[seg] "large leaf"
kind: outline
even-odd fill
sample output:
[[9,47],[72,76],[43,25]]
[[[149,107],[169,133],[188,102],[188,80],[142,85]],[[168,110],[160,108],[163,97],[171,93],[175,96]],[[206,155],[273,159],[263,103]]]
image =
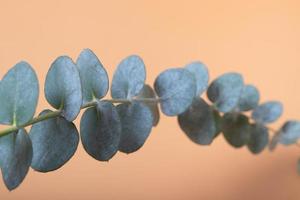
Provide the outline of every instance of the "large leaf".
[[66,56],[61,56],[56,59],[52,64],[49,70],[46,78],[45,87],[45,93],[47,101],[51,104],[54,108],[62,110],[62,114],[68,121],[72,121],[76,118],[80,111],[82,103],[82,96],[81,83],[79,74],[78,70],[76,66],[70,58]]
[[224,112],[224,113],[232,111],[238,104],[241,93],[244,86],[243,79],[241,75],[237,73],[227,73],[223,75],[214,80],[208,88],[207,93],[207,95],[210,101],[213,102],[216,107],[220,112]]
[[39,91],[38,80],[36,75],[34,71],[28,63],[24,62],[20,62],[10,69],[1,82],[0,87],[0,124],[7,124],[22,125],[31,120],[34,115],[36,108],[38,99]]
[[280,102],[274,101],[268,101],[270,102],[266,102],[258,106],[254,109],[252,113],[252,117],[256,122],[264,124],[271,123],[277,120],[282,115],[283,111],[283,106]]
[[248,111],[253,109],[257,106],[259,102],[260,96],[259,92],[255,86],[251,85],[245,85],[243,89],[239,100],[238,109],[241,111]]
[[194,142],[198,144],[204,145],[208,145],[212,143],[213,140],[220,131],[218,124],[218,119],[213,110],[203,99],[199,98],[195,98],[191,106],[183,113],[178,116],[178,121],[181,128],[188,137]]
[[[77,129],[73,123],[68,121],[62,117],[58,117],[56,118],[51,118],[40,122],[33,125],[30,131],[29,135],[32,141],[33,151],[33,157],[31,167],[35,170],[41,172],[47,172],[55,170],[63,166],[74,154],[77,148],[79,141],[79,135]],[[42,116],[46,115],[52,111],[48,110],[45,110],[39,115]]]
[[249,140],[247,144],[248,148],[252,153],[257,154],[264,150],[264,148],[268,145],[269,139],[269,133],[267,127],[264,126],[260,124],[252,124],[250,127],[249,132],[250,130],[250,136]]
[[81,140],[84,148],[89,155],[98,160],[103,161],[107,161],[113,157],[117,153],[120,141],[122,128],[120,119],[117,111],[114,105],[109,102],[103,101],[99,101],[97,107],[92,107],[85,111],[81,120],[80,127]]
[[166,115],[170,116],[174,116],[178,115],[182,113],[191,105],[193,100],[195,96],[196,88],[196,82],[195,78],[192,73],[185,69],[175,68],[173,69],[169,69],[161,73],[156,79],[154,85],[155,90],[160,100],[162,112]]
[[248,141],[250,136],[249,129],[250,124],[249,123],[248,117],[244,115],[235,113],[226,113],[223,117],[223,122],[222,131],[224,136],[228,143],[237,148],[244,146]]
[[185,66],[185,68],[193,74],[195,78],[196,82],[196,96],[198,96],[200,95],[207,89],[208,85],[209,77],[209,73],[207,68],[203,63],[199,62],[194,62]]
[[28,172],[32,159],[32,145],[30,139],[27,134],[25,129],[21,129],[17,132],[14,132],[10,134],[0,138],[0,165],[2,172],[3,179],[6,186],[9,190],[12,190],[19,186],[25,178]]
[[[152,113],[153,119],[153,126],[156,126],[158,124],[160,117],[159,109],[158,106],[158,102],[152,101],[150,101],[146,102],[145,100],[144,104],[147,105]],[[142,90],[137,97],[137,99],[146,98],[147,98],[155,100],[156,99],[156,95],[155,92],[149,85],[145,84]]]
[[100,99],[105,96],[108,90],[109,86],[109,82],[107,73],[103,67],[103,66],[95,54],[89,49],[84,49],[80,54],[76,62],[80,75],[82,87],[83,103],[87,103],[91,101],[95,98]]
[[122,60],[117,69],[113,77],[111,89],[111,96],[115,99],[130,99],[135,96],[137,96],[142,89],[146,78],[146,75],[145,66],[143,61],[139,56],[133,55]]
[[119,147],[119,151],[126,153],[131,153],[136,151],[143,146],[151,131],[153,122],[153,118],[150,110],[147,106],[142,103],[138,102],[134,102],[129,104],[121,104],[117,106],[117,110],[121,119],[122,129],[121,139]]

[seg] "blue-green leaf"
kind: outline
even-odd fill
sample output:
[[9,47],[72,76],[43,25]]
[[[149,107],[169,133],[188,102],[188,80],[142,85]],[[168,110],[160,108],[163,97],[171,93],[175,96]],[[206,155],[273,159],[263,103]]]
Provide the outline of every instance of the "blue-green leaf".
[[228,143],[234,147],[238,148],[243,146],[247,144],[250,136],[249,129],[250,125],[249,122],[248,117],[242,114],[232,113],[226,113],[223,117],[223,124],[222,131],[224,136]]
[[24,62],[20,62],[10,69],[1,82],[0,87],[0,124],[7,124],[22,125],[31,120],[34,115],[36,108],[38,100],[39,91],[38,80],[36,75],[34,71],[28,63]]
[[99,101],[97,107],[90,108],[85,111],[81,120],[80,127],[81,140],[84,148],[89,155],[98,160],[103,161],[107,161],[113,157],[117,153],[120,141],[122,128],[120,119],[117,111],[114,105],[109,102],[103,101]]
[[193,100],[195,96],[196,88],[196,82],[195,78],[192,73],[185,69],[176,68],[166,70],[159,75],[156,79],[154,85],[155,90],[160,100],[161,107],[162,111],[165,115],[171,116],[175,116],[180,114],[184,112],[191,105]]
[[21,129],[17,132],[14,132],[10,134],[0,138],[0,165],[2,172],[3,179],[6,186],[9,190],[12,190],[19,186],[25,178],[29,170],[32,159],[32,145],[30,139],[27,134],[25,129]]
[[122,60],[117,69],[113,77],[111,89],[111,94],[112,98],[117,99],[130,99],[135,96],[137,96],[142,89],[146,78],[146,75],[145,66],[143,61],[139,56],[133,55]]
[[300,137],[300,123],[299,121],[291,120],[292,121],[288,121],[283,125],[278,133],[278,142],[285,145],[288,145],[296,143]]
[[194,142],[198,144],[204,145],[208,145],[212,143],[213,140],[220,131],[219,129],[218,122],[214,112],[213,110],[203,99],[199,98],[195,98],[191,106],[183,113],[178,116],[178,121],[181,128],[188,137]]
[[209,73],[207,68],[203,63],[199,62],[194,62],[185,66],[186,69],[194,75],[196,82],[196,96],[198,96],[200,95],[207,89],[208,85],[209,77]]
[[45,93],[47,101],[51,104],[54,108],[62,110],[62,116],[69,121],[73,121],[76,118],[80,111],[82,103],[82,96],[81,83],[79,74],[78,70],[76,66],[70,58],[66,56],[61,56],[56,59],[52,64],[49,70],[46,78],[45,87]]
[[108,90],[109,86],[109,82],[107,73],[103,66],[95,54],[89,49],[84,49],[80,54],[76,62],[79,72],[81,80],[82,87],[83,103],[87,103],[91,101],[95,98],[100,99],[105,96]]
[[269,134],[268,129],[264,126],[260,124],[252,124],[253,125],[250,125],[249,133],[250,131],[250,136],[249,140],[247,144],[248,148],[252,153],[257,154],[263,151],[266,146],[268,145],[269,139]]
[[241,75],[237,73],[227,73],[223,75],[214,80],[208,88],[207,93],[207,95],[210,101],[214,103],[215,107],[221,112],[225,112],[224,113],[232,111],[238,104],[241,93],[244,86],[243,79]]
[[283,111],[283,106],[280,102],[274,101],[269,101],[258,106],[254,109],[252,113],[252,117],[256,122],[264,124],[271,123],[277,120],[282,115]]
[[253,109],[257,106],[259,102],[260,96],[259,92],[255,86],[251,85],[245,85],[243,89],[239,100],[238,109],[241,111],[248,111]]
[[150,110],[147,106],[142,103],[138,102],[133,102],[129,104],[121,104],[117,106],[117,110],[121,119],[122,129],[121,139],[119,147],[119,151],[126,153],[131,153],[136,151],[143,146],[151,131],[153,122],[153,118]]
[[[156,126],[158,124],[160,117],[159,109],[158,106],[158,102],[152,101],[148,101],[150,102],[144,102],[145,105],[147,105],[152,113],[153,119],[153,126]],[[156,95],[155,92],[149,85],[145,84],[142,90],[137,97],[137,99],[146,98],[152,99],[154,100],[156,99]]]
[[[33,125],[30,131],[29,135],[32,141],[33,151],[33,157],[31,167],[35,170],[41,172],[47,172],[55,170],[63,166],[74,154],[77,148],[79,141],[79,135],[77,130],[74,124],[60,116],[56,118],[51,118],[44,121],[39,122]],[[45,110],[39,115],[42,116],[52,111],[49,110]]]

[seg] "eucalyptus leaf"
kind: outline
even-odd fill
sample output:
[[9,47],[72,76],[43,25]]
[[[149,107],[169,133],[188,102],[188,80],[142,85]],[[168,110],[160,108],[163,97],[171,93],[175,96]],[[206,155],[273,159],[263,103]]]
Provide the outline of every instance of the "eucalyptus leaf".
[[188,137],[194,142],[198,144],[204,145],[208,145],[212,143],[214,141],[213,140],[220,131],[219,127],[218,126],[218,118],[216,118],[214,111],[203,99],[199,98],[195,98],[191,106],[183,113],[178,116],[178,122],[181,128]]
[[84,104],[90,102],[95,98],[100,99],[105,96],[108,90],[109,86],[109,82],[107,73],[103,66],[95,54],[89,49],[84,49],[80,54],[76,62],[79,72],[81,80],[82,88],[83,102]]
[[9,190],[13,190],[21,184],[25,178],[29,170],[32,159],[32,145],[30,139],[27,134],[25,129],[21,129],[17,132],[14,132],[10,134],[0,138],[0,165],[2,172],[3,179],[6,186]]
[[253,109],[257,106],[259,102],[260,96],[259,92],[255,86],[251,85],[245,85],[243,89],[239,100],[238,109],[241,111],[248,111]]
[[159,75],[156,79],[154,85],[155,90],[157,94],[160,99],[161,107],[163,113],[168,116],[175,116],[180,114],[187,110],[190,105],[191,105],[193,100],[195,96],[196,87],[196,82],[195,78],[192,73],[185,69],[176,68],[166,70]]
[[[46,119],[33,125],[30,131],[29,135],[32,141],[33,151],[33,157],[32,161],[31,166],[34,170],[41,172],[46,172],[53,171],[60,168],[73,156],[78,146],[79,140],[79,135],[75,125],[64,118],[60,116],[59,117]],[[38,116],[43,116],[51,112],[50,110],[45,110]]]
[[97,107],[92,107],[85,111],[81,120],[80,127],[81,140],[84,148],[89,155],[98,160],[103,161],[107,161],[113,157],[117,153],[120,141],[122,130],[121,123],[116,107],[112,103],[104,101],[99,101]]
[[81,82],[78,70],[76,66],[70,58],[66,56],[61,56],[56,59],[52,64],[50,68],[46,77],[45,88],[45,93],[47,101],[51,104],[54,108],[62,110],[62,116],[69,121],[73,121],[76,118],[80,111],[82,103],[82,95]]
[[18,125],[16,126],[24,124],[32,119],[34,115],[36,108],[38,100],[39,91],[38,80],[36,75],[34,71],[28,63],[24,62],[20,62],[9,70],[2,80],[0,86],[0,124]]
[[135,96],[137,96],[142,89],[146,78],[146,74],[145,67],[143,60],[138,56],[134,55],[128,57],[121,61],[121,62],[118,66],[113,77],[111,89],[111,96],[115,99],[130,99]]
[[247,144],[248,141],[250,136],[249,129],[250,125],[249,122],[248,117],[242,114],[232,113],[226,113],[223,117],[223,124],[222,131],[224,136],[228,143],[234,147],[239,148]]
[[291,120],[292,121],[288,121],[283,125],[278,133],[278,142],[282,144],[287,145],[295,144],[298,140],[300,137],[300,123],[299,121]]
[[[144,102],[145,105],[147,105],[152,113],[153,119],[153,126],[156,126],[158,124],[160,117],[159,109],[158,106],[158,102],[152,101],[148,102]],[[137,97],[137,99],[141,99],[146,98],[155,100],[156,98],[156,96],[155,92],[149,85],[145,84],[143,88]]]
[[151,131],[153,122],[153,118],[150,110],[147,106],[142,103],[138,102],[133,102],[129,104],[120,104],[117,106],[117,110],[121,119],[122,129],[121,139],[119,147],[119,151],[126,153],[131,153],[136,151],[143,146]]
[[207,93],[207,95],[209,99],[215,106],[220,112],[224,112],[224,113],[232,111],[238,104],[244,85],[243,78],[240,74],[236,73],[226,73],[213,81],[208,88]]
[[275,121],[279,118],[280,118],[283,112],[283,106],[280,102],[274,101],[268,101],[270,102],[266,102],[258,106],[254,109],[252,113],[252,117],[256,122],[264,124],[271,123]]
[[249,140],[247,144],[248,148],[252,153],[257,154],[263,151],[266,146],[268,145],[269,139],[269,135],[268,128],[260,124],[251,124],[250,127],[250,136]]

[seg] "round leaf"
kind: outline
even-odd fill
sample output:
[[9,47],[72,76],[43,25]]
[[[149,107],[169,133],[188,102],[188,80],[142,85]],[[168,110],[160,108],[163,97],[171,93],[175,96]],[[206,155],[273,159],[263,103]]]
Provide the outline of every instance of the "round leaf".
[[287,121],[282,127],[279,132],[278,140],[280,144],[288,145],[296,143],[300,137],[300,122],[292,120],[293,121]]
[[175,116],[180,114],[184,112],[191,105],[193,100],[195,96],[196,86],[196,82],[194,76],[186,69],[175,68],[173,69],[169,69],[161,73],[156,79],[154,85],[155,90],[160,100],[162,112],[166,115],[171,116]]
[[214,112],[212,109],[203,99],[199,98],[195,98],[191,106],[183,113],[178,116],[178,121],[181,128],[188,137],[194,142],[198,144],[204,145],[208,145],[212,143],[213,140],[220,130],[219,130],[218,126],[218,122]]
[[103,161],[107,161],[115,155],[118,150],[119,145],[120,141],[122,128],[119,116],[117,111],[114,105],[108,102],[103,101],[99,102],[97,107],[92,107],[85,111],[81,120],[80,127],[81,140],[84,148],[89,155],[98,160]]
[[[79,135],[77,129],[73,123],[68,121],[62,117],[55,118],[51,118],[40,122],[33,125],[30,131],[29,135],[32,141],[33,149],[33,157],[32,161],[31,166],[34,170],[41,172],[47,172],[55,170],[63,166],[74,154],[77,148],[79,141]],[[43,116],[52,111],[48,110],[44,110],[39,116]]]
[[103,67],[103,66],[95,54],[89,49],[84,49],[80,54],[78,58],[76,63],[78,68],[81,80],[82,87],[83,103],[87,103],[91,101],[95,98],[100,99],[105,96],[108,90],[109,84],[108,76],[107,73]]
[[209,73],[207,68],[203,63],[199,62],[194,62],[185,66],[186,69],[194,75],[196,82],[196,96],[198,96],[200,95],[207,89],[208,85],[209,77]]
[[283,111],[283,106],[280,102],[274,101],[269,101],[258,106],[254,109],[252,113],[252,117],[256,122],[264,124],[271,123],[277,120],[282,115]]
[[27,134],[25,129],[21,129],[17,132],[14,132],[8,135],[4,136],[0,138],[0,165],[2,172],[3,179],[6,186],[9,190],[12,190],[19,186],[25,178],[29,170],[30,165],[32,160],[32,145],[30,139]]
[[52,64],[49,70],[46,78],[45,87],[45,93],[47,101],[51,104],[54,108],[62,110],[62,114],[68,121],[72,121],[76,118],[80,111],[82,103],[82,96],[81,83],[79,74],[78,70],[76,66],[70,58],[66,56],[61,56],[56,59]]
[[216,107],[220,112],[224,112],[224,113],[232,111],[238,104],[241,93],[244,86],[243,79],[241,75],[237,73],[227,73],[223,75],[222,75],[212,82],[207,91],[207,95],[210,101],[213,102]]
[[264,126],[260,124],[252,124],[249,129],[250,133],[250,137],[247,145],[249,150],[253,153],[256,154],[257,154],[264,150],[264,148],[268,145],[269,137],[268,129]]
[[240,111],[248,111],[253,109],[257,106],[259,102],[260,96],[259,92],[255,86],[251,85],[245,85],[243,89],[239,100],[239,104],[238,107]]
[[22,125],[31,120],[34,115],[36,108],[38,99],[39,91],[38,80],[36,75],[34,71],[28,63],[24,62],[20,62],[11,69],[8,72],[3,78],[0,85],[0,124],[9,124]]
[[[158,106],[158,102],[144,102],[145,105],[147,105],[152,113],[153,119],[153,126],[156,126],[158,124],[160,117],[160,115]],[[156,99],[156,95],[154,91],[149,85],[145,84],[142,90],[137,97],[137,99],[146,98]]]
[[139,102],[134,102],[130,104],[121,104],[117,106],[117,110],[121,119],[122,129],[121,139],[119,147],[119,151],[126,153],[131,153],[136,151],[143,146],[151,131],[153,122],[153,118],[151,112],[147,106]]
[[115,99],[130,99],[135,96],[137,96],[142,89],[146,78],[146,75],[145,66],[143,61],[139,56],[133,55],[122,60],[117,69],[113,77],[111,89],[111,96]]

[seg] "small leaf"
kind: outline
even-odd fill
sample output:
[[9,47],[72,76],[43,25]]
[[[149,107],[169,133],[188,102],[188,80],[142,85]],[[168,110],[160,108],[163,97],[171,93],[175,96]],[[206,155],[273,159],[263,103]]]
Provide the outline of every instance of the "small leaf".
[[250,127],[250,136],[247,146],[248,144],[248,148],[252,153],[257,154],[264,150],[264,149],[268,144],[269,140],[269,136],[268,129],[264,126],[260,124],[252,124]]
[[[153,119],[153,126],[156,126],[158,124],[160,117],[159,109],[158,106],[158,102],[154,102],[155,101],[151,102],[144,102],[145,105],[147,105],[152,113]],[[146,98],[156,99],[156,95],[154,91],[149,85],[145,84],[142,90],[137,97],[137,99]]]
[[170,116],[174,116],[178,115],[182,113],[191,105],[193,100],[195,96],[196,86],[196,82],[194,76],[186,69],[175,68],[173,69],[169,69],[161,73],[156,79],[154,85],[155,90],[160,99],[161,106],[162,112],[166,115]]
[[119,147],[119,151],[126,153],[131,153],[136,151],[143,146],[151,131],[153,122],[153,118],[151,112],[147,106],[139,102],[134,102],[130,104],[121,104],[117,106],[117,110],[121,119],[122,129],[121,139]]
[[49,70],[46,78],[45,87],[45,93],[47,101],[51,104],[54,108],[62,110],[62,116],[69,121],[73,121],[76,118],[80,111],[82,103],[82,96],[81,83],[79,74],[78,70],[76,66],[70,58],[66,56],[61,56],[56,59],[52,64]]
[[104,101],[100,101],[97,107],[92,107],[85,111],[81,120],[80,126],[81,140],[84,148],[89,155],[98,160],[103,161],[107,161],[113,157],[117,153],[120,141],[122,128],[120,119],[117,111],[114,105],[109,102]]
[[[30,131],[29,135],[32,141],[33,151],[33,157],[32,161],[31,166],[34,170],[41,172],[46,172],[53,171],[63,166],[74,154],[77,148],[79,141],[79,135],[77,129],[73,123],[68,121],[62,117],[58,117],[56,118],[51,118],[44,121],[39,122],[33,125]],[[43,116],[51,112],[50,110],[44,110],[39,116]]]
[[260,96],[259,92],[255,86],[251,85],[245,85],[243,89],[239,100],[239,104],[238,107],[240,111],[248,111],[253,109],[257,106],[259,102]]
[[109,86],[109,82],[107,73],[103,67],[103,66],[95,54],[89,49],[84,49],[80,54],[78,58],[76,63],[78,68],[81,80],[82,88],[83,102],[84,104],[90,102],[95,98],[99,99],[103,98],[106,94],[108,90]]
[[300,122],[298,121],[290,120],[292,121],[287,121],[282,127],[278,133],[279,133],[278,138],[279,143],[286,145],[290,145],[296,143],[300,137]]
[[208,87],[209,75],[207,67],[202,63],[200,62],[194,62],[185,66],[186,69],[194,75],[196,82],[196,96],[200,96],[207,88]]
[[178,121],[181,128],[188,137],[194,142],[198,144],[204,145],[208,145],[212,143],[213,140],[220,131],[218,127],[218,118],[216,118],[214,111],[203,99],[199,98],[195,98],[191,106],[183,113],[178,116]]
[[3,179],[7,188],[10,190],[12,190],[16,188],[22,183],[26,176],[29,170],[30,165],[32,160],[32,145],[30,139],[27,134],[25,129],[21,129],[17,132],[14,132],[10,134],[0,138],[0,164],[2,172]]
[[117,69],[113,77],[111,89],[111,94],[112,98],[117,99],[130,99],[135,96],[137,96],[142,89],[146,78],[146,75],[145,66],[143,61],[139,56],[133,55],[122,60]]
[[237,73],[227,73],[223,75],[222,75],[212,82],[207,91],[207,95],[210,101],[213,102],[216,107],[220,112],[224,112],[224,113],[232,111],[238,104],[241,93],[244,86],[243,79],[241,75]]
[[248,141],[250,136],[249,133],[249,122],[248,117],[242,114],[230,113],[226,113],[223,118],[223,134],[228,143],[237,148],[244,146]]
[[1,82],[0,87],[0,124],[18,125],[16,126],[24,124],[33,118],[36,108],[38,100],[39,91],[38,80],[36,75],[34,71],[28,63],[24,62],[20,62],[10,69]]
[[258,106],[254,109],[252,113],[252,117],[256,122],[264,124],[271,123],[277,120],[282,115],[283,111],[283,106],[280,102],[274,101],[269,101]]

